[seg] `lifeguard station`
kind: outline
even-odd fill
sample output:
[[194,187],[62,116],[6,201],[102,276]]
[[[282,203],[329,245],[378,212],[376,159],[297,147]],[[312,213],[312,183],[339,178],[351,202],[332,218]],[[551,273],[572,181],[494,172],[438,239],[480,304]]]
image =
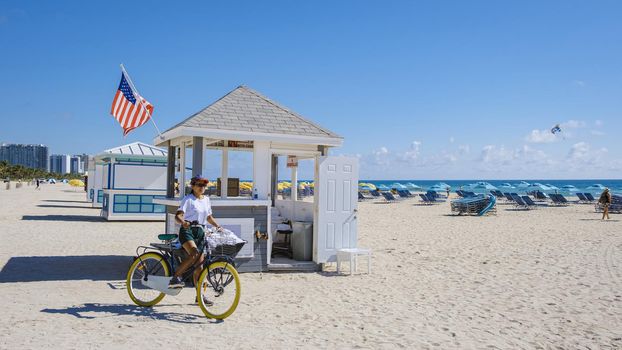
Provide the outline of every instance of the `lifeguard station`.
[[89,159],[89,173],[88,196],[93,206],[102,208],[100,215],[107,220],[113,221],[120,220],[165,220],[165,209],[163,205],[153,203],[153,198],[164,198],[166,193],[166,179],[167,155],[165,150],[140,142],[136,142],[103,151],[103,152]]
[[[189,178],[197,174],[205,174],[204,169],[216,162],[220,163],[220,187],[210,195],[214,215],[220,224],[235,232],[249,242],[237,256],[240,271],[292,270],[317,270],[323,263],[336,261],[337,250],[343,248],[355,248],[357,244],[357,217],[358,163],[356,158],[329,155],[330,148],[341,146],[344,138],[304,118],[247,87],[240,86],[197,113],[182,121],[154,139],[154,145],[168,149],[167,188],[165,199],[155,199],[154,203],[166,205],[166,233],[177,233],[180,228],[173,219]],[[272,257],[272,247],[276,237],[277,225],[284,219],[313,224],[307,246],[309,252],[303,260],[295,260],[288,257]],[[291,160],[313,162],[314,194],[303,199],[298,196],[298,166],[291,164],[291,195],[284,197],[278,192],[279,162],[284,162],[287,157]],[[250,196],[241,196],[233,181],[229,181],[229,157],[232,152],[247,152],[252,155],[253,188]]]

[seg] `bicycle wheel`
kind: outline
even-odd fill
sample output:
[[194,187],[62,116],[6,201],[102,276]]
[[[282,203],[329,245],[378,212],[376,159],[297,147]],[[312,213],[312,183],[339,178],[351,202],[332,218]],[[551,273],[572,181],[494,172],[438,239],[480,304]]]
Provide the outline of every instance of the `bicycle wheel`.
[[[224,262],[215,262],[204,268],[200,276],[197,285],[198,304],[207,318],[224,319],[232,314],[237,307],[240,296],[240,279],[237,271],[232,264]],[[208,299],[213,305],[205,305],[204,297]]]
[[140,255],[131,265],[127,274],[126,284],[128,293],[133,302],[140,306],[151,306],[155,305],[162,300],[165,294],[143,285],[141,280],[147,274],[150,276],[170,276],[170,270],[168,264],[165,259],[161,254],[151,252]]

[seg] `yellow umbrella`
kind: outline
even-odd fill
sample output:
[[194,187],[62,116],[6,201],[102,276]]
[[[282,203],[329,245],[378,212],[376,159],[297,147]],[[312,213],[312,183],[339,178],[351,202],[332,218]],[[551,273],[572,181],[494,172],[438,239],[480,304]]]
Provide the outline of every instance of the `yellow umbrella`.
[[75,187],[84,187],[84,182],[81,180],[77,179],[73,179],[68,182],[70,186]]

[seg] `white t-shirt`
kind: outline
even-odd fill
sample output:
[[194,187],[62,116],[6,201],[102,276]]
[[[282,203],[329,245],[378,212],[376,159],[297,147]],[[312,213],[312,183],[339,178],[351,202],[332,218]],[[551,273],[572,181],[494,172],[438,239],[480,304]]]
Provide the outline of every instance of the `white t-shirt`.
[[182,200],[178,211],[184,211],[184,220],[191,221],[196,221],[200,224],[205,225],[207,224],[207,217],[212,215],[212,211],[210,202],[209,198],[205,196],[201,199],[196,198],[193,194],[187,194]]

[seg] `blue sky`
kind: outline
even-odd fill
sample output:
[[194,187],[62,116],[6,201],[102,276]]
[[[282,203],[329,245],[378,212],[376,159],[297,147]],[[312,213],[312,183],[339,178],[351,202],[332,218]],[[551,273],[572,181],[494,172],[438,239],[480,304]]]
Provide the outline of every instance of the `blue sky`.
[[[243,83],[345,137],[344,147],[334,152],[360,157],[362,178],[393,179],[612,178],[621,178],[622,84],[622,1],[387,1],[383,2],[341,1],[294,2],[290,1],[182,2],[133,2],[5,1],[0,2],[0,97],[0,142],[46,143],[53,153],[95,153],[110,147],[139,140],[151,142],[156,132],[149,123],[124,139],[120,128],[108,113],[120,76],[118,64],[124,63],[142,95],[155,105],[154,119],[164,130]],[[236,166],[241,177],[252,172],[243,158]],[[555,137],[546,131],[560,122],[563,132]]]

